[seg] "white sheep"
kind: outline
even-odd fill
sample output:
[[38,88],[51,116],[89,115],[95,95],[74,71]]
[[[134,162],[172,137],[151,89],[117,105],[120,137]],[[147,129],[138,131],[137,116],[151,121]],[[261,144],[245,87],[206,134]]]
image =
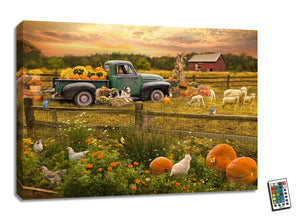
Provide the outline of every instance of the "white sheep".
[[201,101],[204,109],[205,107],[205,105],[204,100],[202,95],[195,95],[197,96],[193,96],[190,102],[186,103],[190,106],[194,103],[195,108],[198,103],[199,108],[201,105]]
[[228,89],[224,91],[224,97],[236,97],[238,94],[239,98],[239,104],[242,105],[243,105],[244,97],[248,96],[247,95],[247,89],[244,87],[243,86],[240,90],[236,89]]
[[239,96],[237,95],[234,97],[224,97],[223,100],[222,105],[222,109],[224,109],[226,105],[233,105],[234,107],[238,107],[239,103]]
[[209,92],[208,96],[212,102],[213,101],[216,100],[216,96],[214,91],[213,90],[209,90]]
[[255,99],[256,94],[255,93],[251,93],[250,96],[246,96],[244,97],[243,106],[244,108],[245,103],[249,103],[250,108],[252,108],[253,103]]

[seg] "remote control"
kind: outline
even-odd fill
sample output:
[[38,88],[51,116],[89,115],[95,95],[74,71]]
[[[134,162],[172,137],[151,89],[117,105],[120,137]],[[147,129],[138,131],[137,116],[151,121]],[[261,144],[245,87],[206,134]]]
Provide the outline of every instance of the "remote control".
[[291,203],[288,186],[286,178],[281,178],[283,179],[280,179],[268,181],[268,186],[271,203],[272,209],[274,211],[279,210],[286,209],[291,207]]

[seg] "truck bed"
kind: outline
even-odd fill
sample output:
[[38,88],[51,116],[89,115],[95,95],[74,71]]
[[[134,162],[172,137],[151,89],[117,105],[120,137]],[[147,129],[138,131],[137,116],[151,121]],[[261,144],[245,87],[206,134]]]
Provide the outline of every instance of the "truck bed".
[[110,88],[110,85],[109,80],[81,80],[65,79],[57,79],[55,80],[56,84],[56,91],[60,91],[58,92],[60,93],[63,87],[68,84],[73,83],[86,82],[94,84],[96,88],[100,88],[106,86],[104,87]]

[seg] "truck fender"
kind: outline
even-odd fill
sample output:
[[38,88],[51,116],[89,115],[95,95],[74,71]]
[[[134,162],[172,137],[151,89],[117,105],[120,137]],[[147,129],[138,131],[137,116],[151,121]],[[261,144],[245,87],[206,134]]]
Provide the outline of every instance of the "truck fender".
[[141,98],[145,100],[149,99],[150,95],[150,94],[152,91],[157,89],[162,91],[164,94],[165,95],[169,95],[169,93],[170,83],[162,81],[154,81],[156,82],[151,82],[143,83],[142,87],[141,85],[141,90],[140,95],[141,93]]
[[84,91],[82,90],[90,91],[95,97],[96,86],[91,83],[85,82],[73,82],[75,83],[71,83],[64,86],[62,90],[62,95],[64,99],[70,99],[70,100],[74,99],[74,96],[80,91]]

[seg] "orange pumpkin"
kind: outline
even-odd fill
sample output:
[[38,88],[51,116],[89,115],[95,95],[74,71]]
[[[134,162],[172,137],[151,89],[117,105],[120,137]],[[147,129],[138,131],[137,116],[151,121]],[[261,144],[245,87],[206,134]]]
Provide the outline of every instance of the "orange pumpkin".
[[185,97],[186,96],[184,91],[182,91],[180,92],[180,96],[181,96]]
[[191,91],[190,90],[186,90],[185,92],[185,96],[187,96],[191,95]]
[[162,174],[166,172],[170,172],[173,166],[172,162],[167,158],[165,157],[159,157],[155,159],[150,163],[150,173],[157,175]]
[[35,96],[34,99],[34,101],[42,101],[43,97],[41,96]]
[[228,180],[243,184],[249,185],[253,183],[257,180],[257,164],[252,158],[246,157],[241,157],[232,161],[228,166],[226,170],[226,175]]
[[92,70],[94,69],[90,66],[86,66],[86,69],[91,70]]
[[219,144],[212,149],[207,156],[206,161],[207,166],[214,169],[218,170],[222,172],[226,172],[226,169],[229,163],[231,163],[235,158],[236,160],[237,156],[235,150],[230,146],[226,144]]
[[170,103],[170,98],[166,96],[162,99],[163,104],[164,103]]

